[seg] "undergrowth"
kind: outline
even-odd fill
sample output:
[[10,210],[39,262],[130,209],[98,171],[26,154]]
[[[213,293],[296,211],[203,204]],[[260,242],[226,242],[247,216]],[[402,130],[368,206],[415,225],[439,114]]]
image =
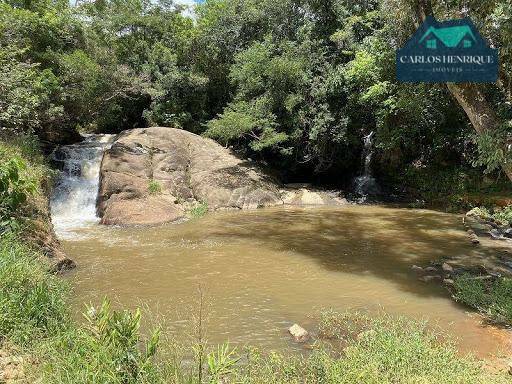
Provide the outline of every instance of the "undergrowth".
[[492,281],[488,281],[476,278],[468,273],[459,277],[455,278],[454,283],[455,294],[454,295],[455,299],[476,309],[496,322],[512,325],[512,279],[503,277]]
[[209,210],[208,204],[205,202],[200,202],[195,206],[188,211],[189,216],[193,218],[200,218],[204,216],[208,213],[208,208]]

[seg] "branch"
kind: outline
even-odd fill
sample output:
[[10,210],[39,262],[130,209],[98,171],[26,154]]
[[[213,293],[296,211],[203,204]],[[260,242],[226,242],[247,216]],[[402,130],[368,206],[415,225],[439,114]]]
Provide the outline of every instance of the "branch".
[[432,5],[431,0],[415,0],[413,3],[415,17],[415,25],[417,29],[425,19],[429,16],[433,16],[433,9]]

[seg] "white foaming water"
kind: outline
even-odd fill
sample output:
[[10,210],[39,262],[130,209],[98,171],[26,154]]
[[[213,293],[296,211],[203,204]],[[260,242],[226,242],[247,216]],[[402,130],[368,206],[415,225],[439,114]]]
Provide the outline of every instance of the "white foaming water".
[[53,192],[51,203],[51,209],[52,221],[57,235],[61,238],[73,238],[77,236],[76,230],[93,225],[99,222],[96,212],[96,201],[98,192],[100,167],[104,151],[108,148],[113,140],[114,135],[87,135],[83,142],[76,144],[57,148],[52,155],[54,163],[58,164],[61,171]]

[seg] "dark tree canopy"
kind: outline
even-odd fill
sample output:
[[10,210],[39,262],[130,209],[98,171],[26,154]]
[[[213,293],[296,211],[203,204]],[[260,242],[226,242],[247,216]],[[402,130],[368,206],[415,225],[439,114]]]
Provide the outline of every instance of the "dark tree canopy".
[[[420,190],[433,188],[427,181],[437,174],[438,189],[482,183],[484,171],[499,181],[503,165],[511,162],[508,146],[511,131],[512,53],[509,42],[512,37],[512,7],[508,1],[362,0],[209,0],[196,7],[193,18],[170,0],[102,0],[71,3],[61,0],[0,1],[0,127],[3,132],[35,133],[45,140],[60,143],[76,140],[78,131],[99,132],[117,132],[137,126],[163,125],[177,127],[208,136],[252,158],[263,161],[280,171],[287,180],[311,180],[344,183],[359,172],[363,136],[375,131],[374,171],[386,183],[393,185],[410,185]],[[395,73],[395,52],[414,31],[422,17],[429,12],[442,20],[470,15],[485,39],[500,50],[501,67],[499,82],[477,87],[478,95],[486,101],[487,109],[476,109],[464,101],[470,90],[453,86],[397,83]],[[493,113],[492,130],[477,125],[485,111]]]

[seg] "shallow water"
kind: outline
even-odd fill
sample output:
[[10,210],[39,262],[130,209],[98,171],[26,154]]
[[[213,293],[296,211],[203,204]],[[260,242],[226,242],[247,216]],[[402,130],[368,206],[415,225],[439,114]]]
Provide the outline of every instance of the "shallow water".
[[470,244],[460,226],[460,217],[426,210],[413,210],[366,206],[347,206],[333,209],[281,208],[242,212],[220,212],[182,224],[148,228],[112,228],[93,226],[77,230],[76,237],[70,237],[62,243],[70,257],[77,262],[79,268],[71,274],[76,292],[76,311],[82,310],[84,302],[99,303],[105,295],[127,307],[146,306],[152,311],[164,315],[170,332],[178,338],[190,331],[188,319],[191,308],[197,308],[199,285],[208,303],[208,340],[214,344],[228,340],[233,344],[252,345],[280,350],[299,347],[292,343],[286,329],[295,322],[314,329],[316,317],[321,309],[380,311],[428,320],[457,337],[461,352],[473,352],[482,357],[500,352],[504,347],[504,332],[483,325],[478,317],[450,300],[446,291],[437,285],[422,283],[411,269],[411,265],[424,263],[444,256],[463,253],[492,252],[489,248],[476,248]]

